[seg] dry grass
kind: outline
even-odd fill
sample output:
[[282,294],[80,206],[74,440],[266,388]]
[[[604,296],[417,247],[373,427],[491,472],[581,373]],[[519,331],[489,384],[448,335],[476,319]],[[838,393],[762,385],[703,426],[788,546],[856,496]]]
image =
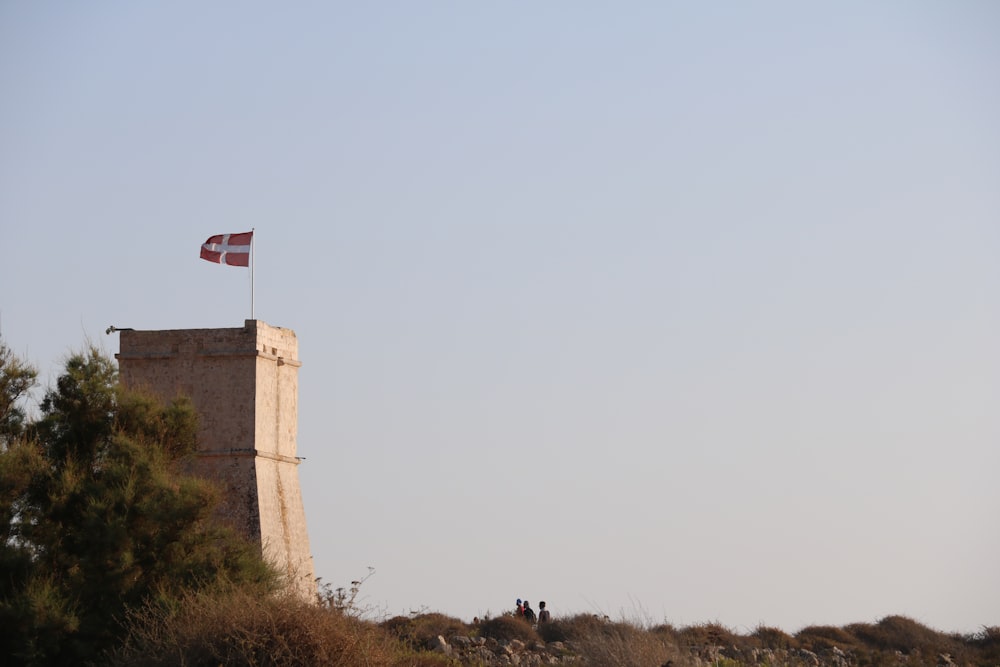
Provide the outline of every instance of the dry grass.
[[[472,626],[444,614],[424,614],[410,618],[399,616],[379,624],[286,596],[274,596],[250,589],[229,588],[224,591],[189,593],[167,605],[150,606],[130,618],[127,643],[107,661],[113,667],[185,665],[191,667],[265,667],[317,665],[371,667],[442,667],[459,665],[457,660],[426,650],[439,634],[449,640],[458,635],[522,641],[529,647],[540,641],[561,641],[586,664],[608,667],[658,667],[669,662],[675,667],[692,667],[705,664],[731,665],[754,664],[805,664],[797,651],[803,649],[831,657],[834,647],[848,653],[850,664],[870,666],[898,666],[902,659],[908,667],[934,666],[942,661],[938,657],[946,653],[958,665],[1000,665],[1000,627],[985,627],[981,632],[965,637],[937,632],[903,616],[889,616],[874,624],[858,623],[843,627],[810,626],[792,636],[777,628],[761,626],[748,635],[738,634],[716,622],[677,629],[669,625],[645,627],[641,623],[615,622],[587,614],[554,620],[535,629],[521,619],[505,615]],[[761,650],[786,653],[761,655]]]
[[908,652],[914,649],[924,652],[937,651],[941,653],[948,653],[954,642],[944,635],[903,616],[890,616],[881,620],[876,624],[856,624],[848,625],[844,629],[856,638],[859,642],[875,649]]
[[479,636],[501,640],[518,640],[528,643],[540,640],[538,633],[532,628],[531,624],[522,618],[509,615],[503,615],[495,618],[488,619],[482,622],[479,627]]
[[759,648],[776,649],[793,649],[799,647],[799,641],[778,628],[763,626],[758,626],[751,635],[757,642]]
[[414,649],[426,649],[437,636],[442,636],[447,640],[456,635],[470,635],[470,627],[457,618],[438,613],[429,613],[410,617],[400,616],[394,617],[382,623],[382,628]]
[[802,629],[794,638],[802,648],[821,654],[836,648],[854,655],[859,664],[876,665],[894,665],[903,660],[911,667],[933,666],[942,663],[941,656],[947,655],[955,663],[961,665],[1000,665],[1000,631],[996,631],[996,638],[991,645],[989,628],[972,637],[942,633],[927,627],[912,619],[897,615],[885,617],[876,623],[854,623],[841,628],[829,626],[813,626]]
[[976,651],[982,664],[996,665],[1000,665],[1000,626],[984,626],[980,632],[964,638],[968,645]]
[[187,594],[169,607],[148,607],[131,618],[126,645],[111,659],[111,664],[121,667],[141,666],[148,667],[180,665],[214,667],[221,665],[237,667],[261,667],[285,665],[372,666],[392,665],[399,652],[398,644],[374,625],[343,614],[331,612],[289,596],[266,596],[244,589],[232,589],[223,592]]
[[583,614],[568,618],[555,620],[539,627],[539,634],[547,641],[565,641],[591,664],[610,667],[643,666],[659,666],[669,661],[680,667],[688,663],[682,657],[672,628],[661,626],[648,630],[633,623],[608,621],[588,614]]
[[750,645],[746,637],[739,635],[717,622],[685,627],[678,632],[678,641],[683,646],[721,646],[745,648]]
[[939,662],[938,657],[942,655],[948,655],[960,664],[967,662],[971,657],[971,653],[963,637],[940,633],[923,625],[912,619],[901,616],[889,616],[874,624],[854,624],[846,626],[845,630],[850,633],[873,654],[892,654],[901,653],[907,656],[908,663],[912,665],[935,665]]
[[801,647],[807,650],[817,653],[837,648],[843,650],[851,649],[858,646],[857,639],[844,629],[833,626],[809,626],[799,631],[795,637]]

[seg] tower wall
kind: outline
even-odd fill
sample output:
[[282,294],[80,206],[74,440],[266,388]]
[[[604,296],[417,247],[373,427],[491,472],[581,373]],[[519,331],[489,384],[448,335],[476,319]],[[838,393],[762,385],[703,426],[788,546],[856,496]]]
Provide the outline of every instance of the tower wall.
[[298,591],[311,598],[317,592],[297,471],[297,406],[298,342],[293,330],[270,326],[258,320],[247,320],[243,328],[145,331],[121,330],[119,360],[120,380],[125,386],[148,389],[167,400],[182,394],[190,397],[200,417],[196,473],[217,481],[225,493],[219,510],[224,519],[245,535],[260,542],[264,556],[290,577]]

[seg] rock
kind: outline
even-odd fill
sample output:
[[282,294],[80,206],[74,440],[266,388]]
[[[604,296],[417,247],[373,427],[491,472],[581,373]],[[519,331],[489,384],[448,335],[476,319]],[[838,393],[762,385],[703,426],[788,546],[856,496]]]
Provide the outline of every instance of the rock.
[[831,658],[830,663],[836,667],[846,667],[849,663],[846,653],[838,647],[834,646],[831,650]]
[[817,666],[820,664],[819,656],[815,653],[806,649],[799,649],[799,654],[810,664]]
[[439,635],[435,639],[430,641],[430,650],[442,653],[447,656],[451,656],[453,652],[452,648],[444,638],[443,636]]

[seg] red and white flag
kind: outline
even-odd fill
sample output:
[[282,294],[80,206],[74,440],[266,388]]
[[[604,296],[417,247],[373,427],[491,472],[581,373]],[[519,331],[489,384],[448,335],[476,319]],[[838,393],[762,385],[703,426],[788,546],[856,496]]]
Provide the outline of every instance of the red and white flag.
[[216,235],[208,238],[201,248],[200,257],[208,261],[221,264],[246,267],[249,265],[249,261],[253,232]]

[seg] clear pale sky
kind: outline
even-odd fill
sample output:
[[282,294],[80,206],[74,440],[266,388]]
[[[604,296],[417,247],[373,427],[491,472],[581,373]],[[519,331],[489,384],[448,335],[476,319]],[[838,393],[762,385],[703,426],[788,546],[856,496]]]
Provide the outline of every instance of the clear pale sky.
[[1000,8],[996,2],[523,2],[239,3],[5,2],[0,5],[0,324],[5,341],[52,380],[66,354],[91,340],[117,353],[108,325],[145,329],[239,327],[250,317],[250,271],[199,260],[199,246],[209,235],[256,229],[256,318],[297,331],[300,345],[299,470],[317,576],[337,587],[377,569],[362,588],[363,602],[382,614],[439,611],[466,619],[511,608],[517,597],[547,601],[554,614],[591,612],[685,625],[718,621],[743,633],[763,623],[794,631],[811,624],[846,624],[902,613],[940,630],[969,632],[1000,623]]

